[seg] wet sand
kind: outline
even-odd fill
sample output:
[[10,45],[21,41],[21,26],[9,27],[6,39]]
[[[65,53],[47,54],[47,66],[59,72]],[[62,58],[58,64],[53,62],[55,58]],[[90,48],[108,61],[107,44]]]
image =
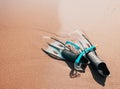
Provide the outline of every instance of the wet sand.
[[[39,0],[41,1],[35,0],[34,1],[28,0],[1,0],[0,3],[0,88],[3,89],[120,89],[120,70],[119,66],[120,58],[120,51],[119,53],[120,45],[120,16],[120,1],[116,0],[115,1],[111,0],[91,0],[93,1],[85,0],[86,1],[76,0]],[[67,36],[70,33],[76,30],[76,29],[81,30],[86,33],[89,38],[94,44],[98,44],[97,52],[98,52],[100,58],[105,61],[111,73],[111,76],[104,79],[99,76],[91,67],[87,67],[85,73],[80,73],[80,76],[76,78],[70,78],[71,67],[68,66],[67,63],[53,59],[46,55],[40,48],[47,47],[46,43],[49,39],[44,38],[47,36],[51,36],[62,37],[67,37],[64,39],[68,39]]]

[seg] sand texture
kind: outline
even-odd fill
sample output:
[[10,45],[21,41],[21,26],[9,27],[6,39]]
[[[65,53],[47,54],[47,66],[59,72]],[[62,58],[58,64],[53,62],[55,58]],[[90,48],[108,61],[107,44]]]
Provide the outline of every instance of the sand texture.
[[[120,31],[120,0],[0,0],[0,89],[120,89]],[[71,78],[71,74],[73,71],[72,63],[67,63],[63,61],[56,60],[50,57],[44,53],[41,49],[47,47],[47,42],[52,42],[48,37],[56,37],[64,41],[70,39],[77,39],[80,38],[76,35],[69,34],[77,30],[77,32],[82,31],[87,34],[87,35],[92,42],[93,43],[98,45],[97,52],[100,58],[105,61],[111,73],[111,76],[106,78],[106,79],[99,76],[91,67],[87,66],[85,73],[79,73],[79,77]]]

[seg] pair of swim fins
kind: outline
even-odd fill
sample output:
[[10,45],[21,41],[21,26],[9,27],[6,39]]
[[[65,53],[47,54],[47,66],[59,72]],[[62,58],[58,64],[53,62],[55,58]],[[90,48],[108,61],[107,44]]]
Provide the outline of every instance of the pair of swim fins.
[[[92,63],[90,64],[93,65],[101,76],[106,77],[111,74],[110,73],[110,72],[105,63],[105,62],[102,61],[98,56],[95,50],[96,50],[96,46],[92,45],[92,44],[84,34],[82,34],[83,40],[80,40],[78,45],[78,43],[75,43],[71,41],[67,41],[64,43],[61,41],[55,38],[51,38],[53,37],[50,38],[56,41],[54,42],[49,44],[48,42],[48,46],[49,45],[47,49],[41,49],[50,56],[54,58],[59,59],[70,61],[74,63],[74,68],[79,71],[83,72],[85,68],[82,66],[86,66],[88,63]],[[76,51],[78,51],[77,53],[70,49],[67,45],[69,45],[73,47]]]

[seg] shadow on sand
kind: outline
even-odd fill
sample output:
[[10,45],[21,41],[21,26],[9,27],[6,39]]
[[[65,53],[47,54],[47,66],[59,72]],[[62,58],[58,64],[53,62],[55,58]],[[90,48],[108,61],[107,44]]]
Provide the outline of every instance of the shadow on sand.
[[[93,65],[89,64],[88,66],[95,81],[102,86],[105,86],[106,77],[100,76],[102,75],[99,75],[97,71]],[[76,78],[80,77],[80,73],[84,73],[86,72],[81,72],[74,69],[74,63],[69,61],[60,59],[55,59],[58,60],[62,61],[66,62],[66,63],[71,70],[69,74],[70,78]],[[86,70],[87,65],[85,68]]]
[[70,78],[75,78],[80,77],[80,72],[74,69],[74,63],[73,63],[69,61],[65,61],[67,65],[68,65],[71,70],[69,74]]
[[[66,63],[71,70],[69,74],[70,78],[75,78],[80,77],[80,73],[85,73],[85,71],[83,72],[75,70],[74,65],[74,63],[70,61],[57,58],[57,57],[52,56],[48,54],[48,55],[56,60],[62,61],[66,62]],[[91,64],[88,65],[88,66],[95,81],[102,86],[105,86],[106,77],[104,77],[98,74],[98,73],[95,67]],[[84,67],[84,71],[86,69],[87,65]],[[85,60],[84,57],[83,60]],[[43,51],[44,51],[44,50],[43,49]]]
[[[88,66],[95,81],[102,86],[105,86],[106,79],[107,78],[102,76],[100,75],[99,75],[97,71],[93,65],[89,64]],[[66,61],[65,61],[67,65],[71,68],[71,70],[69,74],[70,78],[76,78],[80,76],[80,73],[86,73],[84,72],[76,71],[74,68],[74,64],[72,62]],[[86,70],[87,65],[85,68]]]

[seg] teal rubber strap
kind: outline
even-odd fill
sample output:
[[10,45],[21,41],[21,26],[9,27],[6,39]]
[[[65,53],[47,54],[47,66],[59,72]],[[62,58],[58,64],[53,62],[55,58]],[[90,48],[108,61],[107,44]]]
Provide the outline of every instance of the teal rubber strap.
[[70,41],[66,41],[65,45],[66,44],[70,44],[75,47],[75,49],[79,50],[81,48],[79,46]]
[[93,50],[97,47],[94,46],[92,46],[82,51],[77,58],[75,62],[76,63],[78,64],[83,56],[84,55],[88,53],[88,52],[95,51]]

